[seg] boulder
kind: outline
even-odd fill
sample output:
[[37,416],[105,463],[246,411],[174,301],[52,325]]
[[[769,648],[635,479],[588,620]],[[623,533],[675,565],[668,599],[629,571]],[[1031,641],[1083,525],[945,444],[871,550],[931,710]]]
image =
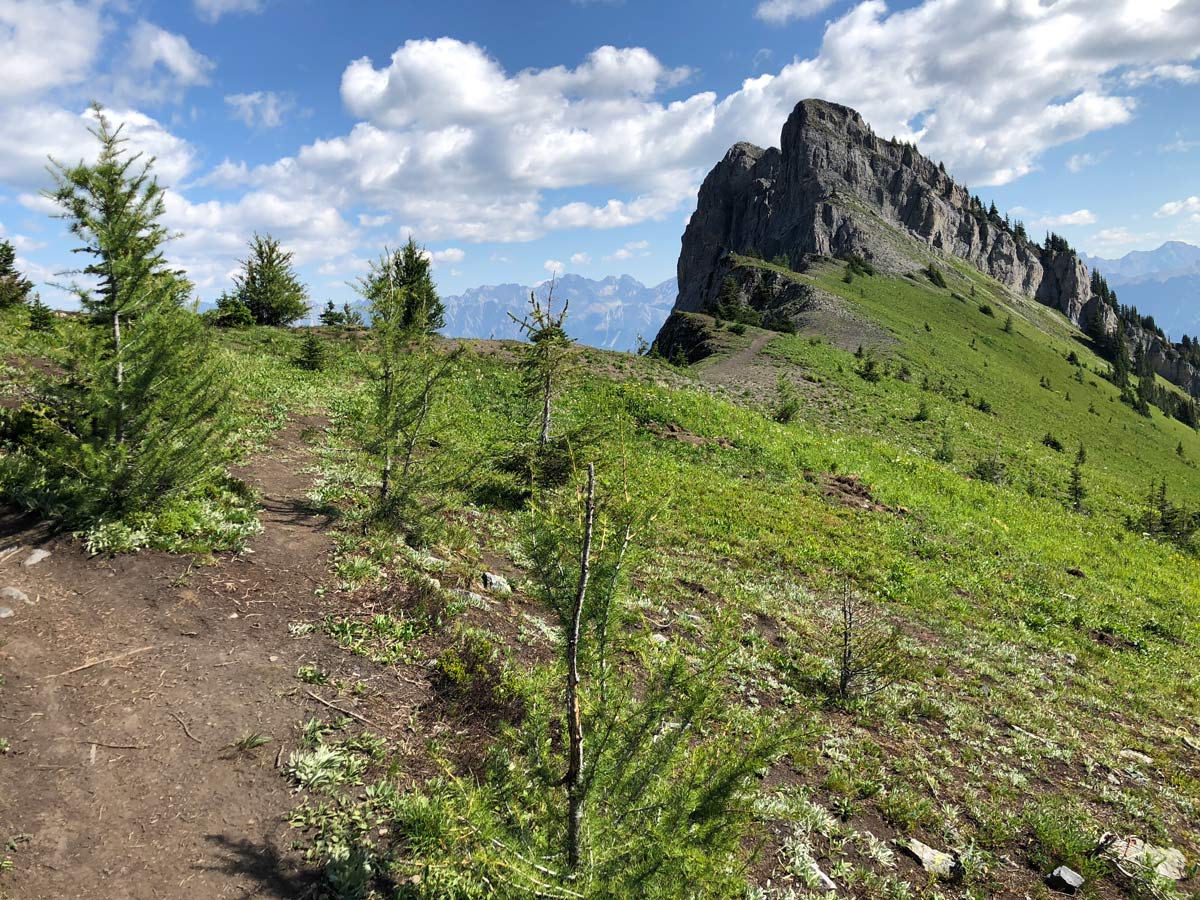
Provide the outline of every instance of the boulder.
[[1044,880],[1048,888],[1057,892],[1074,896],[1084,884],[1084,878],[1078,873],[1066,866],[1059,866],[1046,876]]
[[1140,765],[1148,766],[1153,764],[1153,759],[1149,756],[1136,750],[1128,749],[1124,749],[1119,752],[1119,757],[1126,761],[1136,763]]

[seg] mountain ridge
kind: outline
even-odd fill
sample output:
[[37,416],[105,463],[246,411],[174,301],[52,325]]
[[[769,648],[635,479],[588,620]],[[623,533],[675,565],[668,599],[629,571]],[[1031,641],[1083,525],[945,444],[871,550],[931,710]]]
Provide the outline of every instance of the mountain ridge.
[[475,287],[458,294],[442,298],[446,311],[445,334],[456,337],[475,338],[521,339],[521,329],[509,314],[522,318],[527,311],[530,291],[544,301],[552,288],[557,300],[568,300],[571,307],[565,324],[569,335],[582,344],[610,350],[636,350],[639,337],[648,340],[658,331],[675,300],[677,286],[674,277],[649,287],[630,275],[611,275],[601,279],[593,279],[570,272],[556,278],[532,285],[508,283]]

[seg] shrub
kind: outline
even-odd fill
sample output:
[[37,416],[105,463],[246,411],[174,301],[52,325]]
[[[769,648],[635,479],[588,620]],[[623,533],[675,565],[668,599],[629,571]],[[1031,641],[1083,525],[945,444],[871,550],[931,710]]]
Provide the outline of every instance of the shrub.
[[325,343],[319,338],[315,332],[310,330],[305,334],[300,353],[296,361],[297,366],[305,370],[313,372],[322,372],[327,366],[327,353]]
[[978,308],[980,313],[990,317],[995,317],[995,312],[989,303],[982,303]]
[[1047,432],[1040,441],[1045,446],[1057,452],[1062,452],[1064,448],[1060,441],[1051,433]]
[[927,267],[924,272],[929,281],[937,287],[944,289],[948,287],[947,283],[940,269],[931,263]]

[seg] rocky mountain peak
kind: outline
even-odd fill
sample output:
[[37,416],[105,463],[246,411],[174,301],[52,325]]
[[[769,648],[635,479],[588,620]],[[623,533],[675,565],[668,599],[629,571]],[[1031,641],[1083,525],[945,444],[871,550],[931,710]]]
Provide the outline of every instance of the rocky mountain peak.
[[[699,311],[714,299],[729,268],[729,253],[756,253],[768,258],[783,257],[795,263],[809,256],[863,256],[885,271],[901,273],[924,267],[937,252],[960,257],[1014,290],[1059,309],[1077,325],[1086,323],[1094,305],[1087,270],[1072,251],[1044,248],[1014,233],[1003,221],[983,210],[964,186],[957,184],[942,166],[921,155],[913,145],[879,138],[856,110],[817,99],[799,102],[783,127],[779,149],[763,149],[747,143],[736,143],[704,180],[696,209],[686,231],[678,267],[679,311]],[[896,230],[916,239],[905,243],[893,240]]]

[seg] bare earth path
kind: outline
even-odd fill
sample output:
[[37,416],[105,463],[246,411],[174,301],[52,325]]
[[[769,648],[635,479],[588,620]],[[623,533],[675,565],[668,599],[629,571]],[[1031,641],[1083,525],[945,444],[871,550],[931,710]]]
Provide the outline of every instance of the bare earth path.
[[[16,867],[0,875],[0,897],[18,900],[61,898],[300,898],[313,893],[313,884],[291,853],[286,814],[292,803],[287,785],[275,767],[277,755],[293,748],[296,723],[322,710],[294,677],[299,665],[313,663],[337,675],[348,664],[344,655],[317,634],[298,640],[289,635],[289,622],[311,621],[321,615],[315,590],[326,578],[330,541],[321,518],[307,515],[301,505],[309,484],[304,428],[323,424],[302,418],[277,435],[270,450],[238,473],[264,492],[263,533],[250,542],[251,554],[222,556],[214,566],[196,567],[185,557],[149,552],[112,559],[90,558],[69,537],[38,543],[38,533],[10,528],[0,547],[42,545],[53,554],[33,567],[23,567],[27,549],[0,562],[0,587],[13,586],[27,593],[32,604],[14,604],[15,616],[0,621],[0,736],[12,742],[9,754],[0,757],[0,858],[10,856]],[[273,739],[253,753],[236,753],[228,745],[252,731]],[[71,673],[75,667],[120,654],[126,657]]]

